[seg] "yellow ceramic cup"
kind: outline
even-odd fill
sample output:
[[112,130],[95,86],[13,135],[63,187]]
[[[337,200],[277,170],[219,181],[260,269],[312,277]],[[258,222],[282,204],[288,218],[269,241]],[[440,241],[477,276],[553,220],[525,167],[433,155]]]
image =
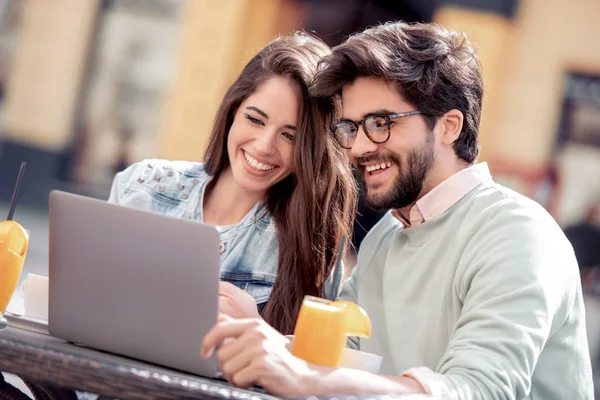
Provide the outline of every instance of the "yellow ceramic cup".
[[364,310],[354,303],[342,300],[332,301],[310,296],[306,296],[301,307],[296,325],[292,347],[292,354],[312,364],[335,367],[339,365],[342,353],[348,336],[371,337],[371,325],[369,317]]

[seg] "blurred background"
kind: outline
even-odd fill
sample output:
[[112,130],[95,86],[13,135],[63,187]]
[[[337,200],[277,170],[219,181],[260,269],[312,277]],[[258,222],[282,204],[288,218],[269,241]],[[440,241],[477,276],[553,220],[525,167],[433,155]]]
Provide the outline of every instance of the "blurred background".
[[[370,25],[391,20],[435,22],[464,32],[476,43],[483,68],[486,94],[480,134],[482,149],[480,161],[487,161],[496,180],[538,201],[555,217],[574,245],[581,268],[586,297],[591,353],[596,365],[600,360],[599,349],[600,331],[600,286],[596,279],[600,265],[600,58],[597,45],[600,39],[600,2],[593,0],[395,0],[0,0],[0,212],[6,211],[20,164],[24,159],[28,165],[15,218],[32,232],[26,271],[47,274],[47,206],[49,190],[60,189],[106,199],[114,174],[133,162],[152,157],[201,161],[210,132],[213,116],[227,87],[252,55],[277,34],[302,29],[315,32],[331,46],[339,44],[345,37]],[[380,216],[360,206],[354,241],[358,247],[365,233]]]

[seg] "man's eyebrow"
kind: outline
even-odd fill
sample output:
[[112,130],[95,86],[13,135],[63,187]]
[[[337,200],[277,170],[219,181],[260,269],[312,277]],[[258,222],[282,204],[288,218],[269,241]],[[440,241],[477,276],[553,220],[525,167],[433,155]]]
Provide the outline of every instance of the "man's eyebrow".
[[[376,109],[378,110],[373,110],[366,113],[362,115],[361,119],[364,119],[370,116],[375,115],[385,115],[394,114],[397,112],[387,109]],[[340,119],[345,120],[352,120],[351,118],[343,117]]]
[[383,109],[378,109],[367,113],[362,116],[363,119],[373,115],[384,115],[395,114],[396,112],[385,108]]
[[260,109],[254,106],[247,106],[246,109],[248,110],[252,110],[256,112],[262,116],[267,119],[269,118],[268,114],[266,113]]

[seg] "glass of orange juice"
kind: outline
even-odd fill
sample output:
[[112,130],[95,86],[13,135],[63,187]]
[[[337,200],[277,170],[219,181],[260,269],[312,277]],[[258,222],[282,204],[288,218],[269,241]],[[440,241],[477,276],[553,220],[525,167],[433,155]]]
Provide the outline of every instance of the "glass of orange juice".
[[348,336],[370,337],[371,333],[370,319],[364,310],[354,303],[342,300],[332,301],[310,296],[305,296],[297,320],[292,347],[292,354],[312,364],[334,367],[338,366]]
[[29,243],[29,236],[27,231],[19,224],[12,220],[9,220],[0,222],[0,327],[6,325],[6,321],[3,317],[18,282],[23,266]]

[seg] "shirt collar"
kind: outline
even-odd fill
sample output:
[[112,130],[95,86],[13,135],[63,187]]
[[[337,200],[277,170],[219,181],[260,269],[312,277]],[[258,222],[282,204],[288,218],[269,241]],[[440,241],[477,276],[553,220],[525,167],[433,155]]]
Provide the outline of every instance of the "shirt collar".
[[435,187],[416,202],[409,212],[409,218],[408,220],[396,210],[392,210],[392,215],[401,221],[405,228],[413,227],[441,215],[476,187],[483,182],[492,179],[487,163],[483,162],[466,168],[453,175]]

